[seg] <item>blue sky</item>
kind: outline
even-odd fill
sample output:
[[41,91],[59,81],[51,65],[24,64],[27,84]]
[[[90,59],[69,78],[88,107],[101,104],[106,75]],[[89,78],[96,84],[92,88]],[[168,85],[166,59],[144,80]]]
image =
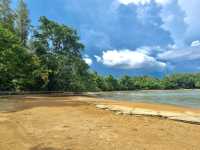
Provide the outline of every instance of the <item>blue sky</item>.
[[[73,27],[77,30],[81,38],[81,40],[86,46],[83,56],[86,62],[90,65],[92,69],[103,75],[112,74],[116,76],[127,75],[150,75],[161,76],[169,73],[180,72],[200,72],[200,23],[199,19],[200,9],[200,0],[26,0],[30,12],[30,16],[33,25],[37,25],[40,16],[47,16],[48,18]],[[16,0],[13,0],[13,5],[16,6]]]

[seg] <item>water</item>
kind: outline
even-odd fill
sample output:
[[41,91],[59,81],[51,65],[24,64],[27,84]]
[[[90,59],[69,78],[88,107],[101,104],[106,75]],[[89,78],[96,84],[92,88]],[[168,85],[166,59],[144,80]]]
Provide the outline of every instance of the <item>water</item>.
[[[137,102],[154,103],[167,104],[181,106],[195,108],[200,108],[200,90],[159,90],[153,91],[155,90],[151,90],[147,91],[137,91],[117,92],[103,92],[95,93],[96,96],[101,98],[117,100],[124,100],[133,102]],[[54,102],[58,99],[57,98],[51,97],[45,97],[37,99],[26,98],[22,96],[14,96],[10,97],[0,97],[0,112],[7,112],[19,110],[25,107],[35,105],[35,102],[41,103],[39,102],[45,100],[47,104],[52,101]]]
[[136,91],[118,92],[103,92],[95,94],[98,96],[98,97],[115,100],[125,100],[133,102],[140,102],[151,103],[168,104],[172,105],[188,107],[195,108],[200,108],[200,90],[151,90],[147,91]]
[[4,97],[0,97],[0,112],[7,112],[16,110],[23,102],[24,104],[24,100],[22,100],[22,101],[18,99],[13,99],[12,97],[12,99]]

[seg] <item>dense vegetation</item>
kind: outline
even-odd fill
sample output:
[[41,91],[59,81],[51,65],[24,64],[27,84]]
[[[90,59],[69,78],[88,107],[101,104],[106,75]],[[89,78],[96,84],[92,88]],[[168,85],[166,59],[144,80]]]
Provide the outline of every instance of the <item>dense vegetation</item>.
[[16,10],[12,10],[10,7],[10,0],[0,0],[0,91],[102,91],[125,90],[152,89],[166,89],[189,88],[200,88],[200,74],[176,74],[164,77],[163,79],[159,79],[145,76],[141,77],[135,77],[125,76],[121,78],[114,78],[112,75],[104,77],[92,71],[82,58],[82,54],[84,49],[84,45],[80,41],[76,31],[70,27],[62,24],[59,24],[44,17],[40,18],[38,27],[32,27],[30,23],[28,10],[24,0],[20,0]]

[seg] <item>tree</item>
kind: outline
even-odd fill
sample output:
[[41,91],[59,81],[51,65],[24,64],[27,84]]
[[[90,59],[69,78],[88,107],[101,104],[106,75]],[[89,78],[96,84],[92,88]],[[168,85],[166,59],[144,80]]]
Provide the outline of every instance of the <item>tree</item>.
[[60,54],[72,57],[77,57],[81,58],[81,53],[84,48],[84,45],[78,41],[80,41],[76,31],[69,27],[65,25],[61,25],[53,21],[48,20],[46,17],[40,17],[40,23],[39,30],[35,32],[34,37],[34,38],[38,40],[38,43],[40,47],[41,48],[37,49],[36,53],[40,54],[49,53]]
[[97,73],[97,78],[96,79],[97,85],[100,90],[105,91],[109,90],[108,87],[108,85],[104,77],[103,76],[99,76]]
[[120,80],[120,86],[122,90],[135,90],[135,85],[131,77],[127,76],[123,76]]
[[86,89],[83,78],[84,80],[88,74],[88,65],[82,60],[81,53],[84,47],[79,41],[79,38],[75,30],[67,26],[58,24],[58,23],[49,20],[45,17],[40,17],[40,23],[39,30],[35,31],[33,38],[33,43],[32,43],[35,52],[40,59],[44,68],[48,71],[48,83],[46,89],[51,91],[55,90],[82,91]]
[[117,79],[116,79],[111,75],[109,75],[109,76],[105,78],[105,80],[107,84],[108,89],[106,90],[111,91],[115,91],[119,90],[119,84]]
[[16,12],[16,28],[17,34],[19,37],[21,42],[25,47],[27,42],[29,31],[30,25],[29,14],[26,3],[25,4],[24,0],[19,0],[19,2]]
[[[76,31],[70,27],[50,20],[45,17],[41,17],[39,27],[35,29],[33,35],[29,40],[29,47],[27,45],[30,23],[28,10],[24,0],[19,0],[19,4],[16,11],[16,17],[10,6],[11,0],[0,0],[0,90],[30,90],[65,91],[106,91],[129,90],[167,89],[190,88],[200,88],[200,73],[194,74],[174,74],[167,76],[162,79],[158,79],[154,77],[145,76],[137,77],[124,76],[118,79],[110,75],[106,77],[101,76],[89,69],[89,67],[82,58],[84,46],[80,41],[79,37]],[[16,25],[16,29],[15,31],[14,25]]]
[[28,50],[21,46],[19,39],[17,38],[15,34],[7,29],[2,25],[0,23],[0,90],[23,90],[28,88],[26,87],[31,87],[34,83],[34,78],[35,78],[34,74],[39,71],[39,68],[40,64],[39,60],[35,55],[31,54]]
[[14,32],[14,21],[15,17],[14,13],[11,8],[10,6],[11,2],[10,0],[0,0],[0,21],[3,26],[13,32]]

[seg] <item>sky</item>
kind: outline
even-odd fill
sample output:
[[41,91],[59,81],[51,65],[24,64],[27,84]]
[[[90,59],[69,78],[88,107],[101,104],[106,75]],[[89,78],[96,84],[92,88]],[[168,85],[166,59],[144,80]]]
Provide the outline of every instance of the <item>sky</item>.
[[[200,0],[26,0],[29,9],[31,22],[34,26],[38,26],[38,20],[40,16],[46,16],[50,19],[70,26],[77,30],[80,37],[81,41],[85,46],[83,57],[86,63],[94,70],[103,75],[111,74],[115,76],[130,75],[142,75],[163,76],[170,73],[187,72],[200,72],[200,23],[199,19],[200,9]],[[13,6],[16,6],[17,0],[13,0]]]

